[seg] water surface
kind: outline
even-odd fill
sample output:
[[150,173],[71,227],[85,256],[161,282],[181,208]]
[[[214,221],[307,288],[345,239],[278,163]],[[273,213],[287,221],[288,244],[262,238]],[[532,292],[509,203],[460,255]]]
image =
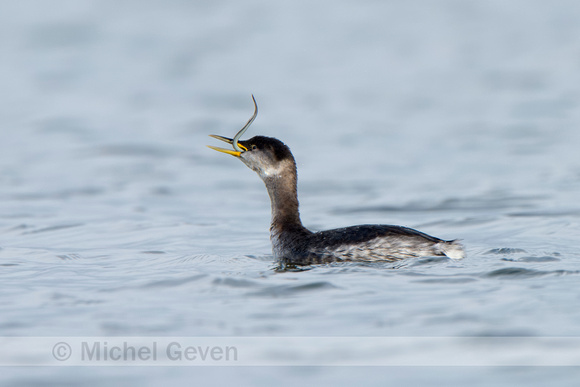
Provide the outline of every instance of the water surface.
[[[1,7],[0,114],[0,336],[502,336],[579,336],[580,258],[579,248],[580,126],[579,4],[571,1],[439,2],[259,1],[67,2],[4,3]],[[279,137],[291,147],[297,160],[302,219],[313,231],[369,222],[406,225],[446,239],[462,238],[469,257],[459,262],[439,258],[414,259],[400,264],[335,264],[285,272],[277,271],[268,240],[269,202],[261,180],[239,161],[203,147],[214,142],[207,134],[232,135],[252,114],[251,92],[257,97],[261,113],[247,134]],[[157,385],[161,382],[271,384],[397,385],[436,380],[448,385],[572,385],[579,375],[576,368],[321,368],[59,368],[3,369],[1,379],[4,385],[88,383],[95,384]]]

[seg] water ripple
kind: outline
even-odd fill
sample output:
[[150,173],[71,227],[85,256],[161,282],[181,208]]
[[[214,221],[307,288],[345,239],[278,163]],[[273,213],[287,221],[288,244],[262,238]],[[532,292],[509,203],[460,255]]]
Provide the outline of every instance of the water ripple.
[[296,295],[304,293],[314,292],[317,293],[322,290],[326,290],[339,289],[339,287],[327,281],[317,281],[308,283],[296,285],[282,285],[270,286],[259,291],[248,293],[248,295],[272,297],[282,297]]
[[218,278],[214,279],[212,283],[215,285],[228,286],[226,287],[240,288],[255,287],[260,286],[256,282],[243,279],[227,277],[223,278]]
[[521,208],[530,208],[534,207],[534,202],[545,197],[537,195],[535,196],[517,196],[495,197],[452,198],[448,198],[436,203],[414,202],[399,206],[389,205],[365,206],[346,208],[342,208],[336,212],[345,213],[384,212],[429,212],[436,211],[465,210],[491,210]]
[[580,271],[560,270],[544,271],[524,268],[514,267],[508,267],[506,268],[498,269],[487,273],[482,276],[492,278],[522,279],[531,278],[545,276],[550,276],[575,275],[580,273]]
[[444,277],[442,278],[433,278],[415,281],[413,282],[424,283],[432,283],[453,284],[464,284],[468,283],[475,282],[478,280],[473,278],[467,277]]
[[188,283],[198,281],[208,276],[205,274],[199,274],[187,277],[175,279],[175,278],[170,279],[156,280],[148,283],[141,286],[143,288],[161,288],[176,287]]
[[485,253],[488,254],[495,254],[502,255],[507,254],[526,253],[526,251],[522,249],[517,248],[513,248],[505,247],[503,248],[495,248],[490,250]]
[[520,262],[534,263],[555,262],[561,261],[561,259],[559,258],[554,257],[550,256],[526,256],[515,259],[507,258],[502,258],[503,261]]
[[29,231],[24,231],[23,234],[34,234],[46,232],[59,231],[65,229],[83,226],[85,224],[81,223],[75,223],[73,224],[67,224],[51,226],[43,228],[33,230]]

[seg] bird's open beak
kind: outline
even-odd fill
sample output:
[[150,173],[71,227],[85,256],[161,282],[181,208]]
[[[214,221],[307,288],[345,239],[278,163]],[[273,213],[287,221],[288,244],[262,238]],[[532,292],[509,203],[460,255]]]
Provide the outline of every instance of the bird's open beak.
[[222,148],[212,146],[208,146],[208,147],[217,151],[239,157],[243,152],[247,151],[247,148],[238,142],[240,138],[257,116],[258,110],[257,104],[255,99],[252,94],[252,98],[254,105],[254,112],[252,116],[240,131],[235,135],[233,139],[217,135],[211,135],[209,136],[233,145],[234,151]]
[[[220,152],[232,155],[237,157],[241,157],[240,156],[242,152],[240,151],[230,150],[222,148],[212,146],[208,145],[207,147]],[[217,135],[209,135],[209,136],[214,138],[228,143],[231,144],[233,143],[233,139]],[[243,146],[244,145],[238,143],[238,145],[243,151],[247,151],[247,148]]]

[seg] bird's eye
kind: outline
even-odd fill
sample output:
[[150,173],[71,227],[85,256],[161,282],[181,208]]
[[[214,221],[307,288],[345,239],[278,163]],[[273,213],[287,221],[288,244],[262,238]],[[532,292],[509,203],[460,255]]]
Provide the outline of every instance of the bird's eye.
[[257,150],[258,148],[255,144],[251,146],[251,150]]

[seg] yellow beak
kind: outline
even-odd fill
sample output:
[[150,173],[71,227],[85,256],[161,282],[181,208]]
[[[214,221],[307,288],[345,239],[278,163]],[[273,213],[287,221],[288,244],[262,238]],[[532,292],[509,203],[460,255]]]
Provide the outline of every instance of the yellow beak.
[[[207,147],[220,152],[232,155],[237,157],[241,157],[240,156],[242,152],[211,146],[208,145]],[[228,143],[231,144],[233,143],[233,140],[229,138],[217,135],[209,135],[209,136]],[[247,151],[247,148],[241,144],[238,143],[238,146],[245,151]]]
[[237,157],[241,157],[240,156],[242,152],[231,150],[226,149],[207,145],[208,148],[224,153],[232,155]]

